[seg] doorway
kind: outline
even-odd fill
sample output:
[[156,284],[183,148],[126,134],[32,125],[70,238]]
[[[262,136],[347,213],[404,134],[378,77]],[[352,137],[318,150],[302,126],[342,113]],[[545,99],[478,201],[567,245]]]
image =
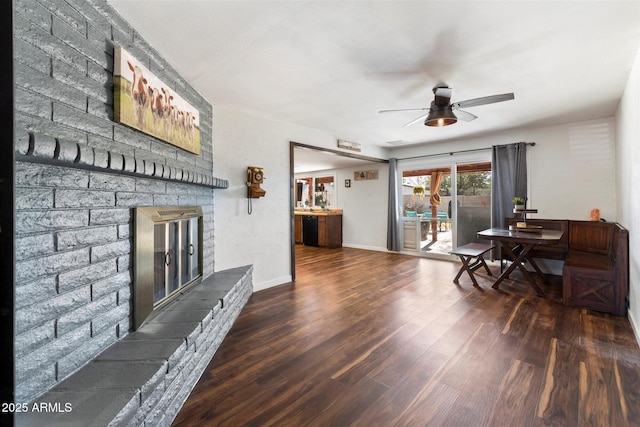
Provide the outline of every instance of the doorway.
[[409,162],[398,168],[402,183],[402,195],[399,199],[400,209],[403,251],[438,258],[451,258],[450,251],[457,247],[477,240],[477,231],[491,227],[491,161],[484,156],[473,158],[460,156],[456,158],[444,160],[428,159]]
[[[314,176],[334,177],[335,175],[333,171],[373,163],[388,163],[388,160],[314,146],[290,141],[290,200],[291,260],[290,258],[292,280],[295,280],[295,247],[296,243],[295,234],[295,208],[301,201],[304,205],[304,183],[298,184],[296,176],[302,173],[310,173]],[[328,178],[317,181],[317,188],[315,180],[307,181],[308,203],[328,202],[330,206],[334,206],[331,200],[339,200],[339,196],[332,192],[332,187],[336,192],[338,187],[333,187]]]
[[403,239],[403,249],[411,251],[418,251],[422,253],[447,254],[452,250],[452,235],[451,188],[451,167],[440,167],[439,168],[404,170],[402,174],[402,198],[401,203]]

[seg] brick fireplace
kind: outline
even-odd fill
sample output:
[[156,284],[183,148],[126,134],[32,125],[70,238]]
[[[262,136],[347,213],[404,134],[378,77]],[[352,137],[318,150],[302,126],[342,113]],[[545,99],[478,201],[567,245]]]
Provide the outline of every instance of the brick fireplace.
[[[200,319],[196,331],[205,332],[217,313],[224,313],[223,301],[243,304],[251,290],[250,266],[235,272],[231,276],[214,274],[213,218],[215,193],[228,187],[228,181],[214,176],[212,128],[212,106],[201,96],[103,0],[16,0],[14,41],[16,157],[15,246],[16,270],[15,333],[16,402],[35,402],[56,393],[74,375],[85,372],[92,362],[107,352],[118,360],[124,347],[135,353],[135,345],[125,344],[145,336],[133,331],[134,210],[143,206],[198,206],[201,210],[201,285],[212,292],[183,294],[183,299],[211,300],[211,312]],[[200,112],[201,154],[193,154],[113,121],[113,49],[117,44],[124,47]],[[155,373],[143,383],[156,393],[185,372],[166,368],[161,387],[152,381],[160,381]],[[211,345],[199,356],[191,331],[183,339],[192,358],[210,358],[216,347]],[[219,317],[226,326],[207,333],[210,341],[221,342],[220,332],[227,330],[238,308]],[[145,414],[117,411],[138,420]],[[176,349],[165,348],[172,355],[181,352],[179,344]],[[155,395],[156,402],[176,400]],[[188,306],[185,302],[173,304],[173,309]],[[204,367],[206,363],[194,360],[193,364]],[[229,285],[228,276],[238,281]],[[138,393],[138,405],[144,400]]]

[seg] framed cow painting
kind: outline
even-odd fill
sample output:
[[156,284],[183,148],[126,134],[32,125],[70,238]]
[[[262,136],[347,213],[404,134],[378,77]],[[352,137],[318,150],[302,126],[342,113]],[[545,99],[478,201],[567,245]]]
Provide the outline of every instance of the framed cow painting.
[[114,47],[114,121],[129,126],[195,154],[200,154],[200,127],[198,110],[187,102],[147,69],[142,63],[121,47]]

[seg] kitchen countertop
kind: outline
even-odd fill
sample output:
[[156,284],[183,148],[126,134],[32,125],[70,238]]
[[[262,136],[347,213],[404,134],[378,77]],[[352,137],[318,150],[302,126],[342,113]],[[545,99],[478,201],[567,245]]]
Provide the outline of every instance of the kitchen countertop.
[[342,209],[336,209],[322,210],[321,208],[313,209],[314,210],[308,209],[295,209],[294,212],[295,215],[312,215],[321,216],[338,215],[342,215]]

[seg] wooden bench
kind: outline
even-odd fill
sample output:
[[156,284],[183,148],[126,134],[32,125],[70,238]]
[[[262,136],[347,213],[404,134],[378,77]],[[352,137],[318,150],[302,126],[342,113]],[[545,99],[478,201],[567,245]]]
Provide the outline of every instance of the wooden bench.
[[494,248],[494,245],[482,243],[470,243],[453,249],[450,254],[458,256],[462,262],[462,265],[456,276],[452,281],[458,285],[460,277],[464,271],[467,271],[475,287],[479,287],[479,286],[473,274],[474,271],[483,266],[488,275],[492,275],[484,259],[484,254],[490,251]]
[[588,221],[570,221],[569,228],[569,247],[563,267],[563,304],[570,306],[577,306],[610,313],[620,316],[626,316],[628,288],[628,231],[616,223],[611,223]]

